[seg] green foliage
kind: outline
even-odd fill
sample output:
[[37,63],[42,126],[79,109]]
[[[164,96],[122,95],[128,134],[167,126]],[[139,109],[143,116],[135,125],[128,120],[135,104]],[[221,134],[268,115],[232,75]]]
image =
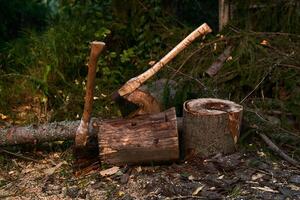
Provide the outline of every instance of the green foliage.
[[232,22],[234,25],[243,29],[250,30],[270,32],[279,32],[300,33],[300,23],[299,25],[300,17],[300,4],[298,0],[272,0],[267,2],[260,0],[239,0],[233,2],[235,7],[234,12],[235,10],[234,16],[238,16]]
[[0,44],[5,41],[13,39],[21,35],[20,33],[24,28],[42,30],[45,26],[48,13],[47,5],[39,0],[28,0],[24,1],[14,0],[0,0],[0,16],[1,20],[0,29]]
[[[0,82],[1,96],[1,112],[10,112],[9,108],[20,103],[15,99],[22,95],[39,96],[41,103],[46,103],[49,108],[55,110],[52,117],[57,120],[72,118],[81,114],[87,70],[86,65],[89,53],[89,41],[99,40],[107,43],[106,51],[100,56],[99,63],[100,67],[97,72],[97,81],[96,96],[107,96],[114,90],[131,77],[146,69],[150,59],[155,59],[161,55],[161,48],[168,44],[168,38],[174,38],[173,31],[180,33],[187,30],[179,31],[168,17],[163,18],[160,1],[143,1],[133,0],[126,3],[115,1],[102,1],[61,1],[58,7],[52,7],[52,14],[49,20],[49,26],[41,33],[31,29],[23,30],[23,36],[6,44],[4,48],[5,52],[1,56],[4,62],[0,67],[0,74],[2,78]],[[110,106],[104,108],[104,103],[110,105],[107,100],[99,99],[95,104],[97,114],[110,113],[109,108],[113,113],[115,109]],[[13,89],[4,86],[9,82],[14,85]],[[165,42],[161,43],[164,37]]]

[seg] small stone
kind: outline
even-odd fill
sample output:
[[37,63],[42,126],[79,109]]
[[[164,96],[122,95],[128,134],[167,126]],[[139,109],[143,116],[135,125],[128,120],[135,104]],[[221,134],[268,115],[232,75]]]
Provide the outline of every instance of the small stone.
[[121,177],[120,181],[122,184],[126,184],[127,183],[129,179],[129,175],[127,174],[123,174]]
[[135,199],[128,194],[125,195],[120,199],[125,200],[131,200]]
[[88,192],[85,190],[83,190],[79,192],[78,196],[79,197],[77,198],[86,199]]
[[205,190],[201,192],[201,195],[205,197],[207,199],[223,199],[223,196],[220,194],[216,192],[208,191]]
[[72,188],[68,188],[66,192],[67,196],[68,196],[72,198],[76,198],[77,197],[79,192],[79,188],[77,187],[70,187]]
[[123,172],[119,170],[115,175],[118,176],[122,176],[123,174]]
[[294,175],[290,177],[290,182],[298,184],[300,184],[300,175]]
[[188,180],[191,180],[189,181],[195,180],[195,177],[191,175],[189,177],[188,175]]
[[266,119],[272,124],[276,125],[280,125],[281,124],[281,120],[279,118],[272,116],[266,116]]

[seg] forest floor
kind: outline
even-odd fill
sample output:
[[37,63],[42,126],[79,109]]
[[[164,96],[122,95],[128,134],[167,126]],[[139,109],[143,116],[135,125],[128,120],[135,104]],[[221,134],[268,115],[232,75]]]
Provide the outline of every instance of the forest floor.
[[[231,155],[217,155],[205,160],[198,157],[191,157],[186,160],[166,164],[142,166],[123,166],[110,175],[106,176],[101,175],[101,171],[110,167],[100,165],[98,157],[98,151],[95,151],[94,162],[83,169],[77,170],[72,147],[68,142],[58,142],[33,146],[0,148],[0,199],[97,199],[104,200],[108,199],[131,200],[137,199],[154,200],[167,199],[171,200],[180,199],[276,199],[300,199],[300,167],[296,167],[277,157],[271,152],[267,150],[266,145],[254,136]],[[28,111],[36,109],[26,106],[16,113],[27,113],[18,118],[28,119]],[[290,154],[286,149],[282,149]],[[23,123],[22,119],[19,123]]]
[[98,161],[84,170],[75,172],[72,147],[68,147],[64,150],[50,151],[36,149],[26,153],[14,153],[2,150],[0,178],[0,199],[121,199],[125,200],[136,199],[206,199],[300,199],[300,169],[291,165],[256,148],[249,148],[226,156],[218,155],[206,160],[196,157],[181,162],[148,166],[124,166],[110,175],[104,177],[100,173],[100,165]]

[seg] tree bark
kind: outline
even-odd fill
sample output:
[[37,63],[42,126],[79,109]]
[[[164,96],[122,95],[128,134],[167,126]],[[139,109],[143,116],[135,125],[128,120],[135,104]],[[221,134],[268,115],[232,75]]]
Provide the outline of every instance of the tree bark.
[[192,154],[199,154],[204,157],[219,153],[232,153],[235,149],[235,145],[239,136],[243,107],[230,101],[218,99],[205,98],[203,99],[196,99],[187,101],[184,103],[183,126],[183,145],[186,156],[190,156]]
[[223,27],[227,25],[231,17],[230,15],[231,13],[231,2],[228,0],[219,0],[219,30],[220,32],[223,28]]
[[60,140],[65,140],[74,139],[76,131],[81,121],[77,120],[78,121],[69,121],[55,122],[47,124],[43,124],[38,126],[36,125],[31,125],[23,127],[13,127],[4,129],[0,129],[0,146],[12,145],[29,143],[34,144],[42,142],[48,142]]
[[[6,128],[0,129],[0,146],[16,145],[21,144],[35,144],[43,142],[61,141],[68,140],[75,140],[76,131],[80,123],[80,119],[76,121],[67,121],[55,122],[46,124],[38,125],[31,125],[23,127],[16,127]],[[91,125],[91,129],[89,131],[90,137],[96,137],[98,134],[98,129],[94,129]],[[182,118],[177,118],[178,131],[182,131]],[[92,118],[91,123],[94,121],[98,121],[101,119]]]
[[93,125],[95,129],[98,127],[98,139],[100,154],[100,158],[102,162],[112,164],[137,164],[153,162],[178,160],[179,156],[178,134],[175,107],[164,112],[150,115],[145,115],[130,119],[119,119],[95,122]]

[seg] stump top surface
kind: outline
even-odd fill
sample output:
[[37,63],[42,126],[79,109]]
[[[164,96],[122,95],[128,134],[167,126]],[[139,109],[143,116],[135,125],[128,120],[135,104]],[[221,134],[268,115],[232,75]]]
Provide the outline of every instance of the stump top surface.
[[212,98],[202,98],[198,99],[193,99],[185,102],[184,105],[184,109],[188,112],[194,113],[195,114],[214,115],[228,113],[234,113],[242,111],[243,107],[241,105],[237,104],[234,102],[227,100]]

